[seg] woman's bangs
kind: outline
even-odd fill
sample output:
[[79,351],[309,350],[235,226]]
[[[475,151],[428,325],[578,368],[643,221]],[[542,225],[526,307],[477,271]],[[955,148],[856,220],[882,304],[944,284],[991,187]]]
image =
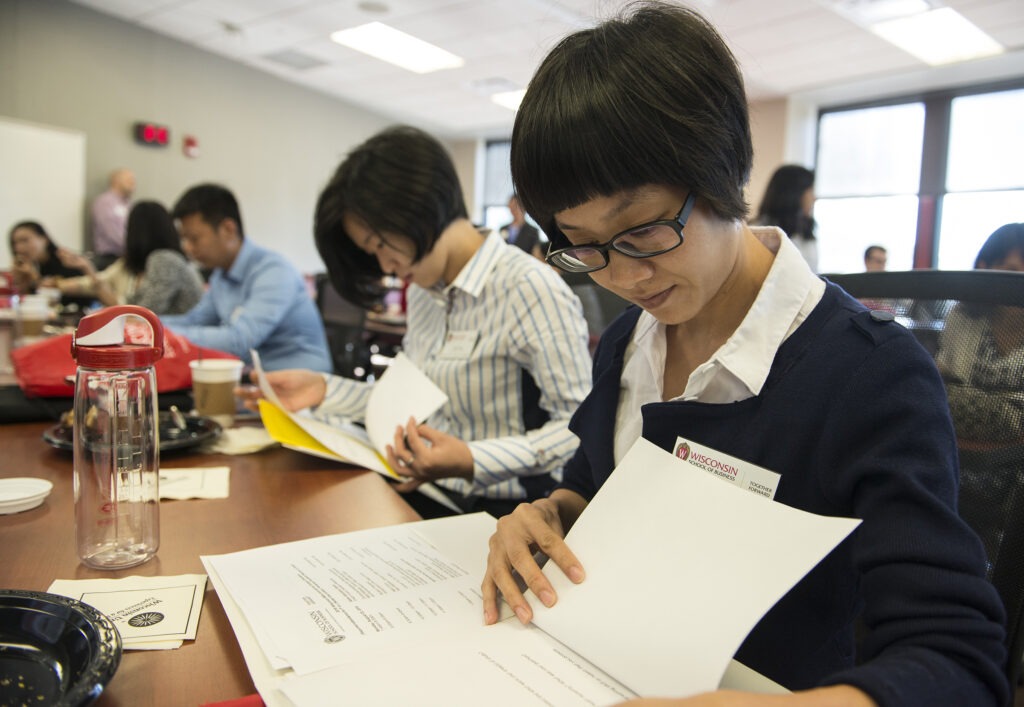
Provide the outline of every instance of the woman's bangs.
[[587,119],[566,121],[549,114],[550,118],[545,125],[528,127],[513,136],[511,161],[513,181],[517,192],[528,213],[544,225],[558,212],[577,206],[589,200],[639,186],[650,181],[650,173],[640,168],[642,160],[631,159],[631,146],[622,144],[622,133],[605,122]]

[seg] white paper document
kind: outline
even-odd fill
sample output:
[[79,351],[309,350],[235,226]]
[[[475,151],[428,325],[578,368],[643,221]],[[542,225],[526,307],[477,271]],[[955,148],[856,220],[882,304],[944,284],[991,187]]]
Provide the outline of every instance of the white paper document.
[[682,696],[716,688],[740,643],[765,612],[860,522],[817,516],[774,503],[720,481],[641,439],[623,460],[566,537],[587,571],[587,581],[575,586],[552,564],[546,570],[560,598],[551,610],[532,597],[536,624],[524,629],[513,616],[492,627],[483,626],[479,586],[495,521],[483,514],[427,521],[202,558],[237,634],[257,688],[268,705],[396,704],[607,705],[637,694]]
[[[451,633],[389,651],[385,659],[360,663],[358,679],[353,680],[351,666],[336,667],[286,682],[281,689],[291,702],[302,707],[334,707],[341,703],[357,705],[409,705],[442,704],[448,707],[520,707],[524,705],[608,705],[636,697],[633,692],[598,669],[581,656],[533,626],[524,627],[514,618],[491,627]],[[442,651],[443,659],[424,659]],[[401,679],[396,680],[396,670],[400,671]]]
[[368,652],[388,648],[398,641],[432,638],[449,631],[478,626],[480,622],[480,576],[450,558],[409,526],[394,526],[377,530],[331,536],[267,547],[209,559],[226,586],[245,589],[231,592],[247,616],[260,618],[253,622],[263,649],[277,667],[289,666],[299,673],[306,673],[364,657]]
[[112,620],[121,636],[125,649],[145,650],[179,648],[184,640],[195,640],[206,582],[206,575],[179,575],[150,577],[134,576],[117,579],[55,580],[48,589],[49,592],[77,599],[95,608]]
[[159,474],[159,490],[161,499],[173,499],[178,500],[208,498],[228,498],[229,491],[230,468],[225,466],[211,467],[179,468],[161,468]]
[[[270,409],[261,401],[261,413],[264,424],[270,434],[284,446],[298,451],[353,464],[379,473],[393,480],[400,481],[404,478],[387,464],[385,446],[392,444],[396,427],[407,423],[410,417],[422,423],[448,401],[447,395],[403,354],[399,353],[372,388],[365,411],[365,429],[352,424],[335,426],[313,418],[307,411],[291,412],[284,408],[263,373],[258,352],[250,350],[262,395],[274,407]],[[463,512],[433,484],[425,483],[418,487],[418,492],[458,513]],[[295,436],[295,426],[304,434],[302,439]]]
[[584,652],[589,659],[644,695],[683,695],[715,689],[729,661],[752,628],[775,603],[859,524],[859,520],[819,516],[770,501],[715,479],[642,438],[636,442],[572,528],[566,540],[587,572],[586,582],[576,586],[555,567],[546,572],[560,600],[551,610],[533,601],[537,626]]
[[396,427],[407,423],[410,417],[421,422],[438,410],[447,402],[447,395],[439,388],[402,353],[398,354],[381,377],[372,386],[365,412],[365,430],[354,425],[337,428],[303,414],[287,411],[279,400],[263,374],[258,353],[251,351],[261,391],[266,399],[282,411],[294,422],[334,454],[366,468],[377,471],[393,478],[398,476],[386,463],[386,446],[392,443]]

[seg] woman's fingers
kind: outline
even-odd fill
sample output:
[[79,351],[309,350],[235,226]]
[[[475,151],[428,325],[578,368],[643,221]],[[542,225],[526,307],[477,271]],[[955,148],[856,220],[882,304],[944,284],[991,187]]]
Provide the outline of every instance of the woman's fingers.
[[585,576],[581,563],[564,542],[556,504],[548,498],[529,504],[522,504],[511,514],[499,519],[496,532],[491,538],[487,572],[482,587],[485,622],[497,617],[497,592],[501,593],[521,622],[527,623],[533,619],[533,612],[520,586],[520,581],[546,606],[553,606],[557,600],[557,594],[534,557],[534,553],[538,550],[549,558],[575,583],[582,582]]
[[490,539],[490,551],[488,559],[488,569],[481,587],[484,603],[484,619],[487,624],[495,623],[498,617],[497,596],[500,593],[522,623],[527,624],[532,620],[533,613],[518,584],[510,566],[506,549],[497,533]]

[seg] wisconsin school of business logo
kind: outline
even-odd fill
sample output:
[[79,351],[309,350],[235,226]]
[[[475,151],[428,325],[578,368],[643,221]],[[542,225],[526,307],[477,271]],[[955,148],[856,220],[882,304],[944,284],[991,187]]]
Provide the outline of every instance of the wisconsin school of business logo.
[[131,627],[149,627],[161,622],[165,618],[164,614],[157,612],[142,612],[131,617],[128,622]]
[[691,450],[688,443],[684,442],[677,447],[676,452],[676,456],[685,461],[689,458]]

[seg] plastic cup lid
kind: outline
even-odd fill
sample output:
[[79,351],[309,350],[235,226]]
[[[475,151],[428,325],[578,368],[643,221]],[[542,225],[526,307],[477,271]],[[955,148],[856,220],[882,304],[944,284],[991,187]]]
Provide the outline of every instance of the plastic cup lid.
[[53,486],[51,482],[44,479],[27,477],[14,477],[10,478],[0,479],[0,514],[6,514],[18,512],[36,507],[48,496]]

